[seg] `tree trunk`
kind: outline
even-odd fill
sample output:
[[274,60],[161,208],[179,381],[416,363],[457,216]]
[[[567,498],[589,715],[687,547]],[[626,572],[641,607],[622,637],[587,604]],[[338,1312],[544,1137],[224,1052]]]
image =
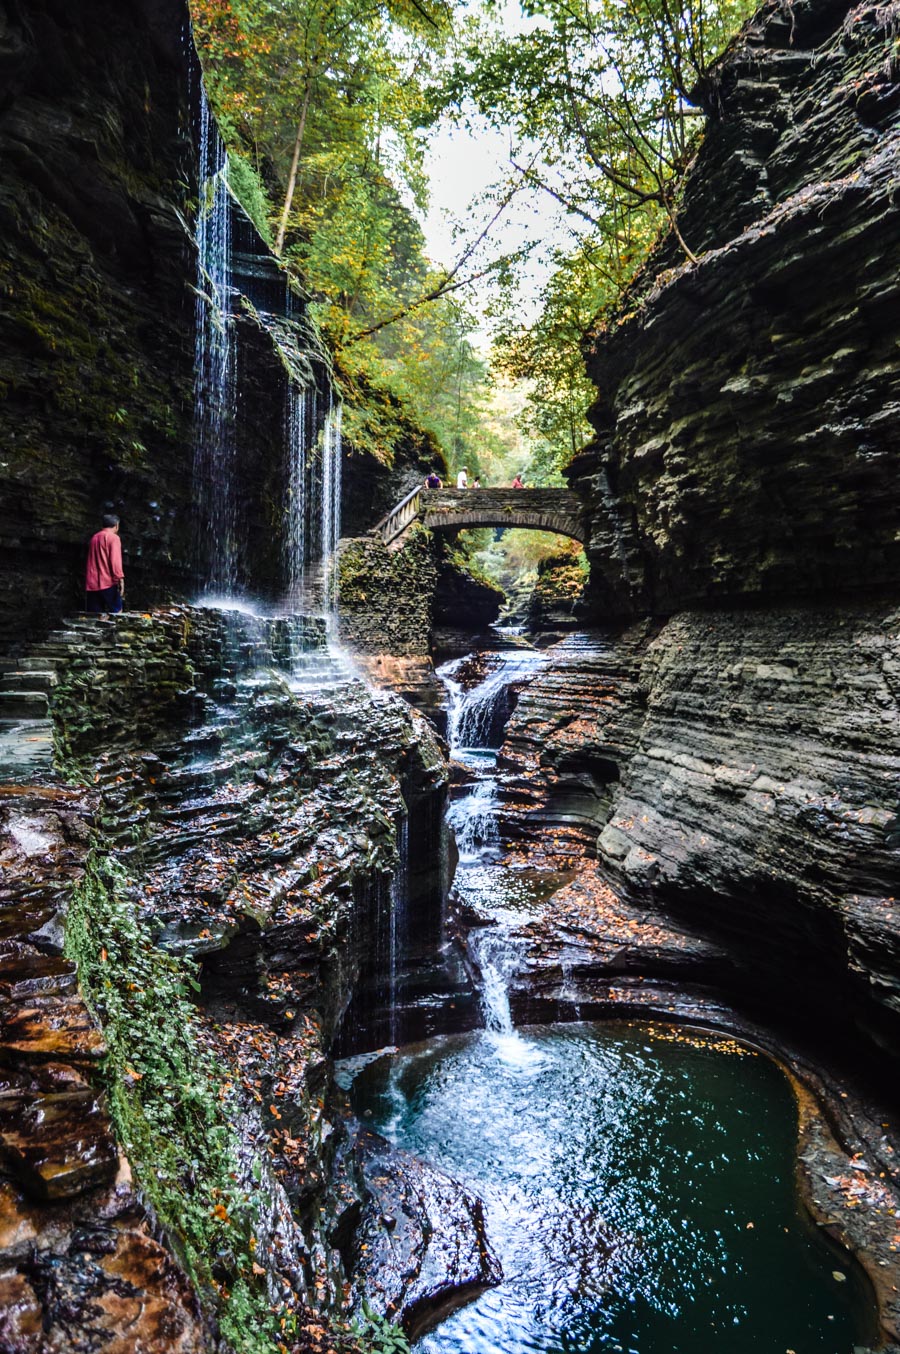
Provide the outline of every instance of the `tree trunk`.
[[274,252],[280,257],[283,250],[285,235],[295,189],[308,109],[311,95],[312,76],[307,79],[294,147],[285,199],[276,238]]

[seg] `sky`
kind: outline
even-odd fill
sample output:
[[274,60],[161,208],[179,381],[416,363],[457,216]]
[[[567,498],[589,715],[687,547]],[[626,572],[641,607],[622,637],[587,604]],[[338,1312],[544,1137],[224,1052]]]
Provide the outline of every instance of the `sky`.
[[[466,245],[489,220],[494,209],[486,202],[469,218],[466,209],[491,186],[505,179],[509,169],[510,140],[506,134],[488,126],[483,120],[472,118],[472,131],[446,122],[439,125],[432,134],[426,168],[431,186],[429,209],[422,222],[428,255],[435,263],[451,268]],[[564,245],[568,239],[560,206],[546,193],[527,189],[518,195],[492,230],[492,256],[512,252],[536,238]],[[547,250],[537,248],[524,270],[520,295],[522,319],[526,323],[535,318],[539,310],[539,291],[548,271]],[[518,0],[508,0],[499,15],[507,34],[522,33],[539,21],[522,17]],[[461,292],[477,313],[488,297],[489,282],[483,281]],[[454,238],[454,227],[464,223],[464,232],[459,239]],[[487,342],[487,329],[483,325],[479,336]]]
[[[439,127],[431,139],[428,169],[431,187],[430,206],[423,223],[427,252],[432,261],[451,268],[469,240],[490,218],[493,209],[488,203],[481,206],[459,240],[454,240],[454,224],[466,221],[466,208],[491,185],[503,179],[508,170],[509,142],[505,134],[486,126],[475,132],[447,125]],[[562,242],[566,239],[559,207],[548,194],[527,190],[519,194],[492,230],[492,255],[514,251],[536,237]],[[524,320],[533,319],[538,309],[538,291],[547,272],[546,251],[538,249],[525,270],[521,295]],[[475,305],[487,285],[482,282],[464,293]]]

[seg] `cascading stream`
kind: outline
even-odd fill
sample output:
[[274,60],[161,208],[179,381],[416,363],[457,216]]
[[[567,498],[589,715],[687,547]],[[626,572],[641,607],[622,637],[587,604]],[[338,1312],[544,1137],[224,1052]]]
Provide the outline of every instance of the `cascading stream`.
[[455,835],[461,866],[476,865],[489,854],[499,854],[500,846],[499,826],[497,816],[499,805],[497,780],[493,777],[486,776],[474,783],[469,794],[453,802],[448,812],[447,820]]
[[397,838],[398,864],[391,881],[389,896],[389,976],[390,998],[390,1041],[392,1045],[397,1043],[398,1015],[398,986],[399,970],[407,929],[407,910],[409,898],[409,818],[404,814],[398,823]]
[[481,682],[467,687],[464,683],[465,670],[472,665],[472,654],[444,665],[437,671],[448,692],[448,735],[452,757],[465,765],[473,778],[463,794],[454,799],[448,813],[448,823],[454,832],[459,852],[457,884],[465,897],[475,885],[474,893],[480,894],[486,881],[485,900],[495,920],[494,925],[470,933],[468,946],[481,977],[480,1001],[486,1030],[500,1039],[499,1047],[512,1062],[527,1060],[527,1047],[514,1030],[510,1005],[510,986],[521,964],[520,950],[510,935],[515,919],[489,902],[491,872],[501,854],[499,781],[496,772],[496,750],[502,741],[504,727],[514,703],[514,691],[535,675],[543,661],[541,653],[525,647],[486,655],[489,670]]
[[544,660],[537,650],[523,647],[491,654],[492,666],[486,677],[477,686],[466,688],[459,680],[462,671],[472,660],[471,654],[445,664],[436,671],[448,691],[448,738],[453,756],[475,748],[498,748],[502,742],[503,728],[513,708],[514,690],[531,679]]

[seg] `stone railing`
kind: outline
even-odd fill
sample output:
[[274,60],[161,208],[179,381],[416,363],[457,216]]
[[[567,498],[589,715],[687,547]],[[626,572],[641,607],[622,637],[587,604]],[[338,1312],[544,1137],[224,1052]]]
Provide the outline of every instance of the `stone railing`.
[[373,533],[380,533],[385,545],[389,545],[405,531],[419,514],[421,497],[423,490],[417,487],[409,494],[372,528]]
[[586,537],[582,503],[576,494],[566,489],[472,489],[468,490],[416,488],[373,528],[373,533],[379,533],[386,546],[398,541],[415,519],[434,530],[454,530],[466,527],[521,528],[551,531],[583,542]]

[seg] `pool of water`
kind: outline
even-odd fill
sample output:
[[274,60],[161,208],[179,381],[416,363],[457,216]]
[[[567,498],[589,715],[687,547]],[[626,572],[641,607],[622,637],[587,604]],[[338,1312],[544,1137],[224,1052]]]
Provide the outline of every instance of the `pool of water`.
[[858,1266],[824,1240],[799,1204],[795,1179],[797,1113],[789,1082],[775,1063],[724,1040],[659,1027],[581,1024],[446,1037],[378,1058],[358,1072],[351,1091],[357,1114],[393,1141],[451,1172],[484,1200],[488,1235],[503,1266],[504,1280],[417,1341],[418,1354],[832,1354],[847,1354],[872,1340],[876,1327],[872,1294]]

